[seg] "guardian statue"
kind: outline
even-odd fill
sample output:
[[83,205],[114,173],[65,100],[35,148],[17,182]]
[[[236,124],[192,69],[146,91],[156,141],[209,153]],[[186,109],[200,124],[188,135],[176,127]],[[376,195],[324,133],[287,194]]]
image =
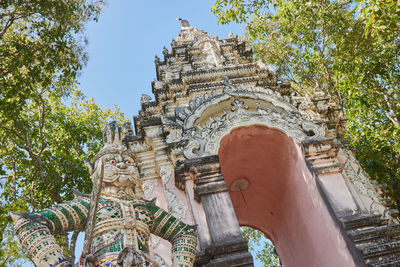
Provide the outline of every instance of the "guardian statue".
[[64,257],[62,249],[57,243],[54,235],[71,231],[86,229],[85,236],[84,250],[80,260],[80,266],[133,266],[137,267],[158,266],[148,257],[149,247],[149,239],[151,233],[167,240],[172,243],[172,267],[193,267],[196,253],[197,239],[196,228],[181,221],[156,205],[154,200],[150,201],[145,199],[137,161],[134,153],[122,141],[120,128],[115,122],[106,126],[104,146],[94,159],[94,164],[89,164],[93,186],[93,191],[90,196],[76,192],[74,200],[55,205],[42,211],[27,213],[12,213],[11,215],[15,223],[15,232],[24,248],[37,266],[73,266],[73,263]]

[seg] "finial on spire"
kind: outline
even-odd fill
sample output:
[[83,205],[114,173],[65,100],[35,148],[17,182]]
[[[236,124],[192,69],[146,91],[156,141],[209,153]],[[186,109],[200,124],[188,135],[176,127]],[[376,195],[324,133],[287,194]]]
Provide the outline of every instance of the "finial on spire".
[[163,50],[164,58],[167,54],[168,56],[168,50],[164,45]]
[[131,139],[133,139],[134,135],[133,132],[133,128],[131,122],[129,121],[130,122],[125,122],[123,128],[123,136],[124,136],[122,140],[122,142],[126,143],[128,141]]
[[188,21],[188,20],[180,18],[176,18],[176,20],[181,21],[181,27],[190,27],[190,25]]
[[130,122],[124,124],[123,128],[116,122],[115,121],[106,124],[104,129],[103,138],[104,145],[102,149],[94,156],[94,161],[96,161],[103,156],[107,154],[126,154],[135,159],[135,153],[129,149],[127,142],[133,138],[133,131],[132,126]]
[[117,145],[121,143],[121,128],[117,123],[116,121],[113,121],[105,125],[104,134],[104,143],[108,145]]

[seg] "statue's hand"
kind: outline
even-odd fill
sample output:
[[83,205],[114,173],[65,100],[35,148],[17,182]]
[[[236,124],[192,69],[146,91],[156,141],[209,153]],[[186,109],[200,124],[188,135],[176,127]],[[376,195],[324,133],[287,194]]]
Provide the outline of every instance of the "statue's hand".
[[134,248],[130,247],[126,247],[119,253],[118,258],[118,264],[122,266],[123,267],[133,267],[137,266],[144,261],[143,260],[143,259],[140,252],[136,251]]

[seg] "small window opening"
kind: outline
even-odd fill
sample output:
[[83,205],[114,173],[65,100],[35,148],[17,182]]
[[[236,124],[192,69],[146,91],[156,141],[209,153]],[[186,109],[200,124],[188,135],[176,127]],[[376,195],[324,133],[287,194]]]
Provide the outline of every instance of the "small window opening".
[[263,232],[254,229],[250,227],[241,227],[242,235],[248,242],[249,250],[253,257],[255,267],[275,267],[282,266],[278,255],[276,251],[274,246],[270,240],[266,238]]

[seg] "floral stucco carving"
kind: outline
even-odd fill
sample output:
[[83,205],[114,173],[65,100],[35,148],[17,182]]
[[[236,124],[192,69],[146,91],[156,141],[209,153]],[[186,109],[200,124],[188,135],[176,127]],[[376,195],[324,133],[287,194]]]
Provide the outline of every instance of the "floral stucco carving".
[[166,192],[168,207],[169,212],[179,219],[183,219],[185,216],[188,208],[183,201],[178,198],[173,192],[167,189]]
[[151,198],[152,193],[154,189],[157,185],[157,179],[148,179],[143,181],[143,187],[146,200],[147,199]]
[[383,214],[385,208],[382,203],[377,192],[374,187],[365,171],[360,167],[358,162],[353,155],[348,149],[340,149],[340,153],[345,156],[346,160],[344,167],[344,171],[347,177],[354,186],[356,190],[360,195],[365,196],[369,200],[366,207],[370,213],[375,214]]
[[[191,159],[193,158],[217,154],[219,143],[223,136],[229,134],[231,130],[237,127],[255,125],[253,124],[262,125],[281,130],[297,142],[311,138],[320,138],[325,137],[326,127],[321,122],[323,121],[317,113],[307,109],[307,104],[301,109],[297,108],[290,103],[291,99],[287,96],[282,97],[279,93],[266,88],[246,86],[235,87],[229,79],[225,78],[224,82],[225,86],[221,94],[217,94],[215,90],[210,93],[195,97],[190,101],[188,107],[177,108],[177,116],[175,120],[163,118],[164,128],[172,135],[169,140],[176,142],[184,140],[188,141],[183,152],[186,158]],[[179,140],[177,134],[182,134]],[[300,101],[298,96],[296,101]]]
[[[160,175],[163,186],[165,191],[168,209],[168,211],[172,214],[177,218],[182,219],[186,216],[186,213],[188,208],[183,201],[178,198],[175,193],[168,189],[166,185],[170,180],[173,174],[173,168],[169,166],[161,166],[160,169]],[[151,195],[151,194],[158,182],[157,179],[153,179],[149,180],[146,180],[144,184],[145,188],[145,195],[148,199]],[[151,235],[150,245],[154,248],[157,246],[161,239],[157,236]]]
[[160,167],[160,174],[162,182],[164,186],[168,183],[172,175],[173,171],[173,167],[171,166],[164,166]]

